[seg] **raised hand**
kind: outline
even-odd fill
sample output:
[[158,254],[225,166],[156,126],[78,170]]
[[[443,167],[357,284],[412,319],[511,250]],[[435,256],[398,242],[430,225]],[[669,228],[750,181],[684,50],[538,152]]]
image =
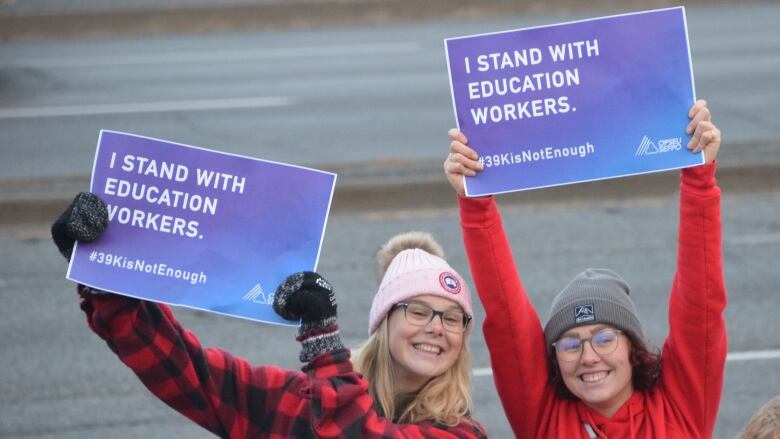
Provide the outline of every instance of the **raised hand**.
[[711,119],[711,113],[705,100],[697,100],[689,111],[688,116],[691,120],[686,129],[687,134],[692,134],[692,138],[687,145],[688,149],[695,153],[699,153],[704,150],[705,163],[711,163],[717,156],[721,142],[721,132],[713,123]]
[[465,195],[463,176],[474,176],[485,168],[479,161],[478,153],[468,146],[468,141],[465,135],[457,129],[451,129],[448,133],[451,142],[450,147],[450,151],[444,162],[443,167],[448,181],[455,191],[461,196]]
[[340,338],[336,321],[337,313],[337,306],[332,286],[319,274],[312,272],[300,272],[289,276],[280,284],[274,295],[273,309],[282,317],[289,320],[301,320],[298,339],[302,344],[302,350],[299,357],[302,362],[307,362],[319,354],[343,348]]
[[69,206],[55,221],[51,227],[52,238],[59,251],[69,261],[76,241],[87,242],[96,240],[104,231],[108,224],[108,211],[105,203],[93,193],[81,192],[74,199]]

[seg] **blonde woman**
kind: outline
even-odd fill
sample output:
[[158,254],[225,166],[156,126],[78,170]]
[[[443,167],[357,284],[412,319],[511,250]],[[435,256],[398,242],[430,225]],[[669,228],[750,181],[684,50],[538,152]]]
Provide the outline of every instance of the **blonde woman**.
[[430,235],[422,233],[409,233],[394,236],[377,253],[378,271],[383,280],[371,306],[369,329],[369,339],[354,354],[355,369],[363,375],[370,384],[369,391],[380,411],[389,418],[401,423],[414,423],[426,420],[453,427],[469,417],[472,407],[470,394],[471,362],[467,339],[473,325],[470,295],[465,282],[443,259],[444,253]]
[[[349,352],[341,343],[337,326],[335,296],[329,283],[317,273],[306,272],[290,275],[275,292],[274,310],[285,318],[302,320],[297,339],[303,344],[299,359],[306,364],[300,372],[269,365],[253,365],[218,348],[204,348],[195,335],[180,326],[169,306],[98,291],[79,284],[82,308],[90,326],[157,397],[194,422],[223,438],[289,437],[302,438],[485,438],[484,428],[470,417],[471,408],[467,340],[471,327],[471,299],[464,280],[443,260],[439,246],[427,235],[413,234],[395,237],[379,253],[389,263],[369,313],[369,340],[357,356],[358,369],[353,369]],[[59,251],[69,259],[75,240],[97,240],[109,222],[104,203],[93,194],[82,193],[52,226],[52,234]]]

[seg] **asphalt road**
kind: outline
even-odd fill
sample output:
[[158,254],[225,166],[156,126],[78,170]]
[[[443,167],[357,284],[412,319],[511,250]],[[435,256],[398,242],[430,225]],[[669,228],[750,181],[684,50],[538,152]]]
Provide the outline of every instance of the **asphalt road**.
[[[571,20],[578,17],[565,15],[522,17],[463,22],[454,21],[367,28],[348,28],[160,38],[26,42],[7,43],[0,46],[0,180],[33,178],[89,175],[98,132],[102,128],[129,132],[283,162],[324,167],[356,168],[373,163],[395,161],[437,163],[447,146],[445,130],[454,125],[442,38]],[[780,44],[775,26],[780,4],[687,8],[697,95],[708,98],[726,140],[734,145],[723,157],[729,163],[780,161],[780,124],[773,114],[778,91],[771,85],[780,69]]]

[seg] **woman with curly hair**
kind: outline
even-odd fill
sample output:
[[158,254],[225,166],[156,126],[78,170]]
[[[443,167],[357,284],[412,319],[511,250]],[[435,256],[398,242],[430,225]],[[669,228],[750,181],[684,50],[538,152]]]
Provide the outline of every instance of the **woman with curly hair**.
[[511,427],[518,438],[711,438],[722,390],[726,351],[726,332],[723,312],[726,304],[721,255],[720,191],[715,180],[715,161],[720,145],[720,132],[713,124],[705,101],[698,101],[690,108],[688,131],[693,136],[687,148],[694,153],[704,152],[705,164],[681,170],[677,269],[670,296],[669,313],[670,333],[659,355],[649,346],[625,280],[611,270],[590,268],[581,272],[552,300],[548,320],[543,326],[521,282],[494,197],[464,198],[463,177],[482,171],[476,152],[467,145],[467,136],[456,130],[450,131],[450,154],[444,164],[448,180],[458,194],[462,231],[477,291],[487,312],[483,328],[490,354],[496,386]]

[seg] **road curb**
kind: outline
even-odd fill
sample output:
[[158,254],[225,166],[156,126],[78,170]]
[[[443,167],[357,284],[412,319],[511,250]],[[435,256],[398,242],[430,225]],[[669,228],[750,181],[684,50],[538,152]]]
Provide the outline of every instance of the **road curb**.
[[[444,179],[438,163],[428,162],[416,167],[405,167],[402,174],[392,172],[393,166],[385,166],[386,174],[377,171],[373,177],[368,176],[368,171],[357,173],[346,172],[339,176],[333,199],[331,215],[356,214],[369,212],[378,214],[419,209],[432,209],[454,207],[454,193]],[[678,180],[672,176],[671,171],[521,192],[502,195],[502,203],[544,207],[557,204],[618,202],[624,200],[634,200],[663,197],[672,197],[677,194]],[[0,181],[0,225],[49,222],[65,209],[76,193],[89,189],[89,179],[85,176],[31,180]],[[780,164],[763,164],[761,165],[722,167],[718,170],[718,182],[725,194],[780,192]],[[325,169],[339,173],[339,169]]]
[[553,0],[545,2],[526,0],[428,0],[421,2],[410,0],[332,0],[326,1],[304,0],[292,2],[286,1],[228,5],[187,5],[134,8],[105,8],[96,10],[26,13],[0,12],[0,41],[29,40],[59,38],[82,38],[144,36],[155,36],[182,33],[209,33],[230,31],[296,28],[315,28],[356,24],[373,25],[397,22],[414,22],[434,20],[471,19],[512,15],[531,15],[588,11],[594,14],[651,9],[681,5],[727,4],[728,0],[626,0],[620,3],[613,0],[594,0],[590,2],[575,0]]

